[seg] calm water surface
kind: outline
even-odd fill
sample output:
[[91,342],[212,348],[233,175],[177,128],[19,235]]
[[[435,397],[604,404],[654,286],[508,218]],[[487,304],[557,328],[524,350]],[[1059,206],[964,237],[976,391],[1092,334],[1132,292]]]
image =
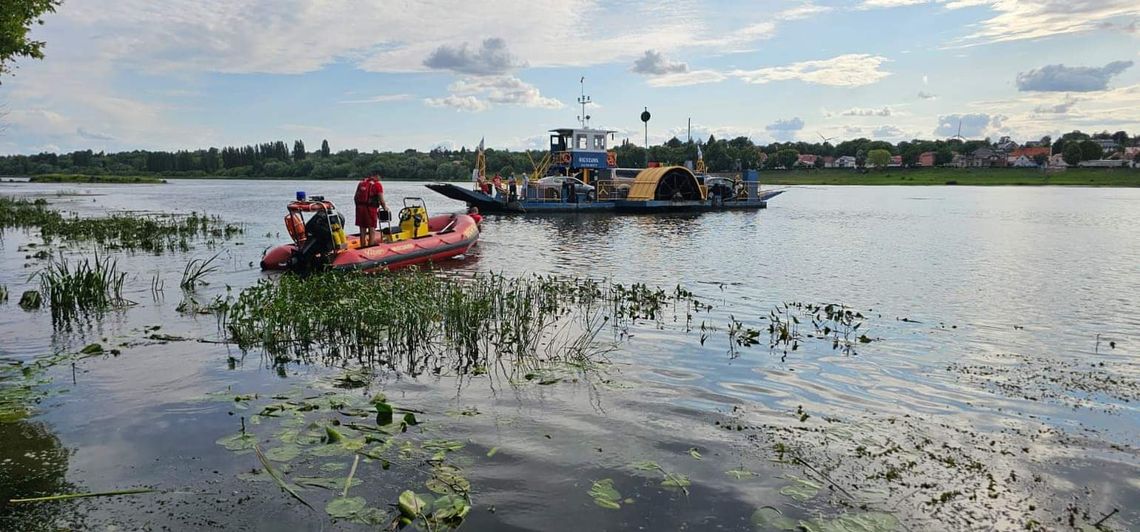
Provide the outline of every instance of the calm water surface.
[[[797,518],[836,516],[859,504],[898,515],[910,529],[1019,529],[1030,519],[1052,529],[1094,521],[1118,508],[1106,524],[1118,529],[1140,528],[1140,414],[1137,410],[1140,342],[1140,189],[893,187],[797,187],[772,201],[767,211],[645,216],[487,217],[480,243],[471,255],[442,266],[448,273],[565,274],[665,287],[684,286],[718,307],[707,319],[723,325],[731,316],[754,326],[783,302],[840,303],[864,312],[866,333],[876,340],[845,356],[826,342],[807,343],[785,356],[762,345],[732,351],[723,335],[704,343],[676,322],[612,332],[618,344],[607,379],[511,388],[482,379],[382,375],[358,396],[382,391],[396,402],[424,410],[425,430],[467,444],[459,454],[473,489],[468,529],[755,529],[749,516],[765,505]],[[52,506],[0,520],[0,527],[35,528],[56,519],[79,527],[302,529],[351,527],[293,503],[271,483],[241,481],[236,476],[258,466],[252,455],[234,455],[214,442],[239,430],[242,413],[230,403],[205,399],[220,392],[266,394],[320,387],[343,369],[293,364],[280,373],[256,353],[244,354],[222,344],[137,342],[118,356],[52,369],[53,392],[29,420],[6,426],[0,459],[24,456],[25,446],[58,457],[29,488],[0,489],[5,500],[32,489],[50,493],[156,487],[161,493]],[[0,357],[25,360],[101,340],[113,344],[146,337],[142,327],[161,324],[163,333],[217,340],[216,319],[179,315],[178,281],[187,260],[220,252],[225,265],[200,292],[202,300],[252,285],[264,276],[255,266],[266,246],[282,241],[284,205],[298,189],[350,206],[354,183],[177,180],[161,186],[0,185],[0,194],[45,197],[57,208],[88,216],[117,212],[205,212],[247,225],[242,238],[173,255],[120,254],[120,267],[130,273],[126,297],[140,304],[73,332],[54,332],[47,313],[22,311],[14,303],[42,263],[20,249],[36,235],[10,230],[0,240],[0,280],[14,296],[0,308]],[[895,446],[919,456],[914,475],[950,451],[978,457],[1000,481],[1000,496],[963,486],[923,487],[918,477],[901,487],[875,480],[874,460],[839,440],[875,439],[888,457]],[[382,508],[407,486],[408,472],[362,471],[376,491],[361,495]],[[414,183],[386,183],[389,204],[422,195],[432,213],[464,208]],[[688,493],[661,488],[651,475],[630,470],[629,463],[650,459],[693,480]],[[616,511],[597,507],[587,494],[592,482],[605,477],[632,501]],[[780,493],[792,476],[813,478],[825,488],[806,501]],[[800,462],[776,463],[775,443],[799,444]],[[0,481],[18,479],[22,466],[0,463]],[[154,274],[165,280],[165,291],[156,299],[149,288]],[[732,468],[754,471],[754,476],[739,480],[724,473]],[[937,505],[927,500],[954,489],[962,492]]]

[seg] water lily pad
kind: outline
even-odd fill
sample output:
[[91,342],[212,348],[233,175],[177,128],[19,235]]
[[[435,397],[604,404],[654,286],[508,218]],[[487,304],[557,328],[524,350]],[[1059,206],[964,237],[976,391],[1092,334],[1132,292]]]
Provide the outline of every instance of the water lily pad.
[[463,477],[460,469],[452,465],[444,464],[433,469],[433,477],[426,482],[426,487],[433,492],[442,495],[447,495],[456,493],[460,494],[464,494],[470,491],[470,483],[467,479]]
[[365,509],[367,502],[363,497],[339,497],[329,501],[326,505],[325,510],[331,517],[341,519],[347,519],[353,517],[358,513]]
[[789,476],[793,483],[780,489],[780,493],[801,502],[809,500],[816,496],[821,488],[821,486],[812,481],[792,476]]
[[445,495],[435,500],[432,504],[432,512],[431,517],[433,521],[445,523],[456,527],[469,512],[471,507],[464,497],[456,495]]
[[686,476],[677,474],[667,474],[666,478],[661,483],[662,487],[675,488],[686,488],[690,486],[691,482]]
[[340,471],[344,470],[348,468],[348,463],[333,462],[323,464],[320,468],[321,472],[331,473]]
[[251,433],[244,432],[235,434],[218,439],[216,443],[231,451],[245,451],[252,450],[257,439]]
[[288,462],[296,458],[301,454],[301,448],[295,445],[285,445],[279,447],[271,448],[265,452],[265,456],[271,460],[278,462]]
[[421,496],[410,490],[406,490],[399,496],[398,503],[398,507],[403,516],[413,518],[423,514],[429,507],[429,503]]
[[650,461],[639,461],[641,462],[636,462],[630,465],[633,469],[644,471],[656,471],[662,469],[656,462]]
[[729,470],[724,473],[729,476],[735,478],[736,480],[740,480],[751,477],[756,476],[756,473],[746,470],[742,468],[736,468],[738,469]]
[[614,487],[612,479],[607,478],[597,481],[595,481],[588,493],[597,505],[603,508],[616,510],[620,508],[621,495]]

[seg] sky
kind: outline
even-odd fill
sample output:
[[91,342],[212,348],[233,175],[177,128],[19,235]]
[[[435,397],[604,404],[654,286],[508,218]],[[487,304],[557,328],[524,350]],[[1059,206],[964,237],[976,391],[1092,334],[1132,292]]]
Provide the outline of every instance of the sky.
[[1130,0],[859,0],[846,2],[758,0],[650,1],[556,0],[66,0],[32,35],[47,42],[44,61],[20,60],[14,74],[0,79],[0,154],[77,150],[187,149],[300,139],[313,151],[326,138],[333,149],[390,150],[473,147],[484,137],[489,148],[543,148],[548,129],[576,126],[582,77],[590,104],[591,126],[617,130],[617,138],[643,144],[642,109],[649,108],[649,143],[687,137],[690,119],[693,138],[748,136],[757,143],[865,137],[895,142],[915,138],[1014,138],[1022,141],[1074,130],[1140,133],[1140,2]]

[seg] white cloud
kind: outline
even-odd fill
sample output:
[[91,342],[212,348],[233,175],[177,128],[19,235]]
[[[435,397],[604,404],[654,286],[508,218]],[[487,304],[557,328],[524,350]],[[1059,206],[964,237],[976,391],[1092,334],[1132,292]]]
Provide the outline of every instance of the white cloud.
[[867,54],[845,54],[830,59],[805,61],[784,66],[762,68],[754,70],[736,70],[731,73],[749,83],[760,84],[776,81],[795,80],[824,85],[853,87],[874,84],[891,74],[878,68],[889,59],[884,57]]
[[709,83],[715,83],[728,79],[725,75],[719,72],[712,70],[696,70],[680,73],[666,74],[649,78],[648,85],[656,87],[668,87],[685,86]]
[[1134,65],[1132,60],[1126,61],[1113,61],[1101,67],[1067,67],[1062,64],[1047,65],[1040,68],[1018,73],[1016,77],[1016,84],[1019,91],[1066,92],[1085,92],[1105,90],[1111,79]]
[[919,91],[917,94],[918,97],[925,100],[933,100],[937,99],[937,95],[924,91]]
[[785,20],[790,21],[808,18],[826,13],[832,11],[833,7],[816,5],[806,1],[805,3],[779,12],[773,17],[778,20]]
[[487,109],[491,106],[484,101],[472,96],[466,96],[451,95],[441,98],[424,98],[425,104],[434,107],[450,107],[462,111],[479,112]]
[[383,94],[364,98],[343,100],[342,100],[337,103],[346,104],[363,104],[386,103],[411,100],[413,95],[405,93],[400,93],[398,94]]
[[1134,0],[992,0],[988,1],[972,0],[947,3],[947,8],[954,8],[978,5],[988,5],[997,14],[979,23],[976,30],[959,41],[960,44],[979,44],[1043,38],[1058,35],[1095,31],[1102,28],[1103,24],[1119,18],[1140,17],[1140,4]]
[[845,116],[859,116],[866,117],[871,116],[888,117],[895,113],[889,106],[885,106],[877,109],[869,108],[864,108],[854,107],[841,112],[840,115]]
[[774,138],[781,141],[788,141],[794,139],[796,132],[804,128],[804,121],[798,117],[790,119],[779,119],[772,123],[765,126],[766,130],[771,133]]
[[656,50],[646,50],[642,56],[635,60],[633,65],[630,70],[635,73],[657,76],[669,74],[682,74],[688,72],[689,68],[686,63],[670,60]]
[[872,131],[872,137],[878,139],[896,139],[904,137],[905,135],[904,131],[892,125],[885,125],[877,128]]
[[938,121],[934,134],[943,137],[951,137],[959,135],[966,137],[980,137],[993,130],[1002,128],[1002,122],[1006,117],[1002,115],[992,115],[985,113],[974,113],[972,114],[955,114],[939,116]]
[[564,107],[563,103],[556,99],[542,96],[538,88],[513,76],[480,76],[463,78],[451,84],[449,88],[451,95],[441,98],[428,98],[424,100],[427,105],[435,107],[450,107],[465,111],[482,111],[490,108],[492,104],[515,105],[531,108],[552,109],[560,109]]
[[453,71],[459,73],[473,75],[501,75],[525,65],[512,56],[507,48],[506,42],[501,38],[488,38],[483,41],[480,47],[474,50],[469,49],[467,42],[457,46],[444,44],[433,50],[423,62],[424,66],[432,69]]

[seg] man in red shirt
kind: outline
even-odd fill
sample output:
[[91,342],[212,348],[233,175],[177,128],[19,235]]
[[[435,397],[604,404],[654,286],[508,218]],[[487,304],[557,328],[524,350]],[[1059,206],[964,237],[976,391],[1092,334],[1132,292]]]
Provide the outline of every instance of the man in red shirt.
[[358,183],[354,199],[356,210],[356,224],[360,229],[360,247],[369,247],[380,243],[376,231],[379,219],[379,212],[382,206],[384,212],[388,210],[383,194],[383,187],[377,174],[373,173]]

